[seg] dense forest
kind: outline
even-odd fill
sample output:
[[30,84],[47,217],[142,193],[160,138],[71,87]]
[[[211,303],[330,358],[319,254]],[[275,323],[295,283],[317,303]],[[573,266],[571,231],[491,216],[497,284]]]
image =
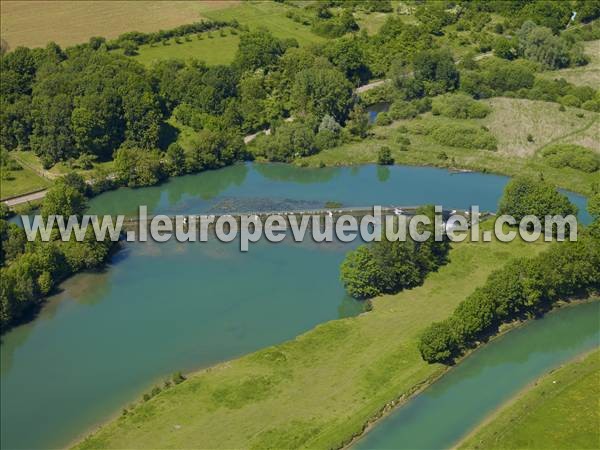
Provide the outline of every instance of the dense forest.
[[[585,24],[563,32],[572,15],[570,2],[533,2],[472,1],[415,3],[417,23],[406,23],[400,15],[391,14],[378,32],[370,36],[355,23],[351,12],[361,10],[392,12],[389,1],[351,2],[330,1],[299,10],[292,18],[308,21],[316,32],[337,38],[318,45],[300,47],[293,39],[278,39],[265,29],[248,30],[234,22],[202,22],[155,33],[128,32],[112,42],[95,36],[88,43],[65,49],[51,42],[43,49],[15,48],[1,56],[0,136],[4,150],[28,150],[38,155],[46,169],[61,161],[69,161],[73,167],[89,168],[93,161],[115,160],[115,183],[135,186],[153,184],[168,176],[220,167],[245,158],[259,157],[282,162],[318,152],[347,140],[364,138],[368,127],[363,102],[351,89],[374,78],[390,78],[393,84],[369,93],[393,103],[390,119],[411,117],[431,108],[430,98],[458,90],[475,99],[501,95],[558,102],[595,111],[600,110],[600,98],[593,88],[572,85],[563,80],[554,81],[535,76],[539,71],[587,64],[580,41],[599,37],[598,28]],[[209,66],[198,60],[162,60],[147,69],[126,55],[134,53],[140,44],[159,45],[162,40],[226,26],[235,27],[241,35],[237,56],[231,65]],[[479,52],[493,52],[493,57],[477,60],[473,51],[457,60],[450,48],[458,37],[444,29],[453,23],[458,30],[468,30]],[[173,141],[177,131],[167,121],[171,118],[199,132],[190,150],[185,152]],[[576,1],[577,22],[588,22],[600,16],[598,1]],[[270,137],[263,136],[246,150],[242,136],[269,127],[273,130]],[[505,20],[489,26],[491,14],[500,14]],[[482,148],[494,149],[494,142],[484,142]],[[438,104],[433,111],[444,111]]]

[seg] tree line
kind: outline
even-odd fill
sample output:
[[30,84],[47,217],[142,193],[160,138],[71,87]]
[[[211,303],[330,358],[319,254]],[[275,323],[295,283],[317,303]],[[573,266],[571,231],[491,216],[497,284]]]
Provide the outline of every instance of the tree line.
[[[501,324],[520,319],[538,316],[551,308],[556,301],[577,298],[585,298],[600,289],[600,195],[596,194],[589,202],[589,210],[595,221],[579,234],[577,242],[556,242],[547,250],[533,258],[521,258],[512,260],[489,276],[485,283],[460,303],[451,316],[444,321],[432,323],[422,334],[419,343],[419,350],[424,360],[430,363],[451,363],[466,351],[497,332]],[[575,207],[552,187],[519,178],[508,185],[501,206],[502,212],[514,214],[517,218],[527,214],[558,214],[575,212]]]
[[[82,242],[61,240],[57,230],[53,231],[51,242],[42,242],[39,238],[31,242],[27,240],[24,230],[16,224],[6,221],[7,212],[4,207],[0,221],[0,332],[4,332],[12,326],[26,319],[36,312],[46,296],[62,281],[73,274],[85,270],[97,269],[103,265],[118,243],[108,241],[97,242],[91,228]],[[73,215],[81,216],[87,208],[87,185],[81,177],[75,174],[71,174],[58,180],[49,190],[41,206],[41,215],[47,217],[51,214]]]
[[[574,86],[563,80],[555,81],[536,78],[535,72],[555,65],[539,58],[565,58],[544,46],[546,41],[554,45],[557,38],[571,56],[579,44],[580,34],[557,35],[571,18],[564,6],[535,2],[509,7],[501,2],[458,2],[456,8],[444,1],[416,5],[415,15],[421,23],[406,23],[400,14],[390,14],[378,32],[372,35],[355,31],[325,43],[300,48],[294,39],[278,39],[265,29],[242,32],[236,57],[230,65],[208,66],[201,61],[162,60],[147,69],[131,59],[110,50],[120,42],[149,43],[156,39],[202,31],[207,27],[238,26],[234,23],[202,22],[155,33],[125,33],[112,44],[95,37],[88,43],[64,49],[52,42],[44,49],[17,48],[0,57],[0,138],[5,149],[32,150],[47,168],[63,160],[73,167],[91,168],[94,161],[118,161],[116,182],[137,186],[158,182],[167,176],[219,167],[240,159],[260,157],[281,162],[309,155],[348,140],[365,138],[369,126],[363,104],[351,89],[375,77],[390,77],[393,82],[386,98],[395,102],[389,113],[381,118],[410,118],[430,108],[428,98],[460,90],[477,99],[500,95],[555,101],[592,110],[600,109],[600,96],[594,88]],[[448,25],[492,36],[492,41],[515,37],[516,52],[513,57],[487,58],[478,62],[469,54],[458,62],[438,37],[454,39]],[[375,4],[323,2],[311,13],[325,21],[335,18],[344,11],[390,9],[389,1]],[[168,150],[177,133],[170,119],[199,133],[184,149],[176,146]],[[244,135],[271,127],[271,136],[262,137],[246,152],[241,142]],[[486,111],[449,111],[457,104],[444,106],[436,100],[434,112],[478,116]],[[506,18],[501,27],[486,26],[493,12]],[[576,5],[587,11],[579,20],[591,21],[597,12],[587,4]],[[586,58],[568,57],[583,64]],[[295,123],[284,120],[293,117]]]

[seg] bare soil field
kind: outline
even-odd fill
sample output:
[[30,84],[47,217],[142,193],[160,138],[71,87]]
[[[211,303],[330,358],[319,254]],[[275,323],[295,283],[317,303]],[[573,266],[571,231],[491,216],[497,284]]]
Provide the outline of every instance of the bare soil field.
[[138,0],[124,1],[94,1],[2,0],[0,4],[0,33],[3,39],[7,41],[10,48],[20,46],[37,47],[44,46],[51,40],[62,46],[68,46],[84,42],[93,36],[102,36],[108,38],[114,38],[125,32],[134,31],[148,32],[172,28],[182,24],[198,21],[203,18],[203,12],[225,8],[239,2],[214,0],[176,1],[171,0],[155,1]]

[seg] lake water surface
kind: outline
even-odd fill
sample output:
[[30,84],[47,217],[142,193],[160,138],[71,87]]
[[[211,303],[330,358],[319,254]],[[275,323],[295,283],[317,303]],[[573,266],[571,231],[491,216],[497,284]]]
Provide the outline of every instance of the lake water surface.
[[[37,319],[2,336],[0,376],[1,448],[51,448],[64,446],[98,423],[104,421],[174,371],[189,371],[290,339],[324,321],[359,313],[362,305],[346,296],[339,280],[339,265],[351,245],[302,243],[271,244],[263,242],[251,246],[249,253],[240,253],[236,244],[209,243],[130,243],[117,253],[103,273],[80,274],[62,284],[60,293],[50,298]],[[439,169],[402,166],[304,169],[275,164],[239,164],[225,169],[177,178],[159,186],[140,189],[120,189],[92,199],[89,211],[104,214],[133,214],[139,204],[147,204],[150,213],[193,214],[214,212],[304,209],[321,207],[329,200],[349,206],[442,204],[446,208],[466,208],[475,203],[483,210],[494,210],[508,178],[474,173],[455,174]],[[570,196],[581,207],[586,205],[582,197]]]

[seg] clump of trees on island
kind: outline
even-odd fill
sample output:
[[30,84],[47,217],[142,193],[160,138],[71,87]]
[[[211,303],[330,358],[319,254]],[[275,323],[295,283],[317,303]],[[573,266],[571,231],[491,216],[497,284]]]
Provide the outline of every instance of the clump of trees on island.
[[[381,240],[362,245],[347,254],[341,266],[341,279],[347,291],[352,297],[364,299],[384,294],[391,294],[420,285],[428,274],[447,262],[447,258],[450,247],[449,241],[445,239],[439,242],[429,239],[424,242],[417,242],[407,237],[406,241],[388,241],[384,231]],[[433,237],[434,208],[430,206],[419,209],[417,213],[427,215],[431,221],[431,225],[423,225],[420,231],[430,231]]]
[[[584,298],[600,289],[600,195],[596,194],[589,202],[589,210],[595,221],[578,235],[578,241],[553,243],[549,249],[533,258],[521,258],[510,261],[502,268],[492,273],[483,286],[478,288],[459,305],[448,319],[431,324],[421,335],[419,349],[424,360],[430,363],[451,363],[466,351],[497,332],[500,325],[519,319],[537,316],[550,309],[556,301],[579,297]],[[560,194],[552,187],[532,180],[517,179],[508,183],[500,211],[518,217],[527,214],[561,214],[574,212],[575,208],[564,195]]]

